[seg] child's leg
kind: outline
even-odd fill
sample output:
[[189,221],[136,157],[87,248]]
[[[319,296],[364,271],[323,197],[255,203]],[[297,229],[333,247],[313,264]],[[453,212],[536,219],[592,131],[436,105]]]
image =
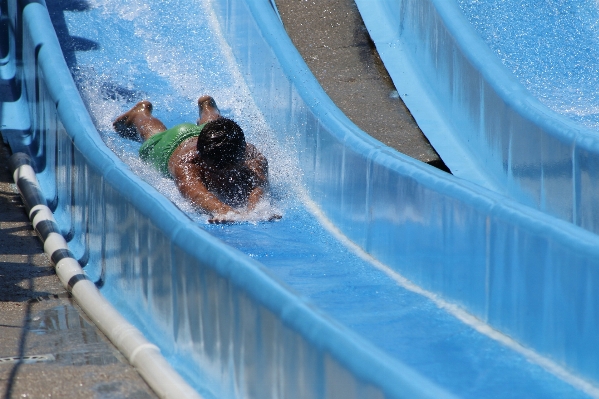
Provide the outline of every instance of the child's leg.
[[128,111],[115,119],[113,126],[118,133],[125,137],[135,139],[139,136],[144,141],[150,137],[167,129],[163,123],[152,115],[153,105],[148,101],[142,101],[138,103]]

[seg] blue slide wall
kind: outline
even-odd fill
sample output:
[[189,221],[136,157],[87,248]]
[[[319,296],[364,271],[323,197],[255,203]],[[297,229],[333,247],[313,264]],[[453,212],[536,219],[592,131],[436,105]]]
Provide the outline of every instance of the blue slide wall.
[[13,79],[24,84],[32,121],[29,136],[3,134],[13,149],[24,150],[24,144],[31,144],[28,150],[36,161],[40,182],[70,243],[74,248],[83,247],[87,273],[99,279],[104,294],[161,349],[167,358],[206,397],[264,397],[343,398],[410,397],[431,398],[452,397],[407,367],[380,356],[377,349],[328,320],[272,278],[261,265],[217,240],[196,226],[171,203],[134,175],[102,142],[84,106],[68,71],[44,5],[38,2],[24,3],[9,2],[6,7],[11,23],[11,45],[18,45],[15,62],[23,66]]
[[598,179],[599,139],[597,133],[551,110],[528,92],[490,49],[462,13],[456,1],[436,0],[357,0],[358,7],[381,56],[400,94],[424,132],[454,174],[504,194],[520,202],[594,232],[599,232],[599,192],[595,183]]
[[[454,178],[404,156],[378,143],[353,126],[306,76],[310,73],[297,52],[288,50],[292,43],[277,28],[277,20],[257,3],[248,3],[253,15],[233,0],[223,5],[224,25],[238,61],[245,67],[250,80],[257,75],[252,88],[272,124],[302,131],[304,141],[298,153],[311,196],[336,226],[354,242],[378,259],[419,285],[459,304],[477,317],[531,347],[570,367],[574,367],[588,377],[598,372],[592,361],[581,360],[593,351],[584,342],[595,334],[587,327],[598,321],[596,309],[588,313],[593,304],[593,289],[587,290],[586,284],[598,278],[592,253],[596,251],[597,236],[480,188],[476,185]],[[291,115],[279,112],[282,98],[290,97]],[[251,15],[257,16],[262,31],[258,31]],[[261,36],[267,40],[265,44],[255,38]],[[270,93],[282,93],[281,97],[273,97]]]
[[[23,81],[32,124],[26,134],[3,134],[13,149],[27,148],[35,158],[40,180],[65,234],[85,261],[87,272],[103,282],[102,291],[165,352],[168,358],[199,390],[219,396],[282,397],[452,397],[425,378],[341,326],[280,284],[264,266],[200,229],[166,199],[132,173],[101,141],[70,77],[43,4],[6,2],[10,22],[14,65],[22,67],[14,78],[17,88]],[[599,279],[595,264],[599,251],[598,236],[470,183],[454,178],[386,148],[359,130],[344,117],[323,93],[288,40],[269,2],[222,1],[215,4],[219,19],[255,98],[259,98],[265,118],[283,138],[291,133],[298,138],[298,158],[310,197],[339,231],[372,256],[425,289],[461,306],[474,316],[587,379],[599,381],[596,352],[599,311],[594,295]]]

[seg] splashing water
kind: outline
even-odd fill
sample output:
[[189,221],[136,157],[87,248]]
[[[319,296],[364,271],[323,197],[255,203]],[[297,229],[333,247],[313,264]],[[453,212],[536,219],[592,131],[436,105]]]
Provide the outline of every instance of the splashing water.
[[509,70],[513,72],[523,85],[543,103],[553,110],[592,129],[599,129],[599,3],[595,0],[457,0],[464,14],[481,36]]
[[257,222],[275,214],[282,214],[280,207],[289,199],[292,186],[300,184],[298,169],[294,162],[293,148],[282,148],[277,142],[272,131],[263,118],[243,80],[228,46],[222,36],[209,2],[199,1],[164,0],[145,4],[130,0],[89,0],[90,9],[79,20],[76,14],[69,17],[69,34],[73,37],[82,36],[94,41],[94,33],[98,35],[97,27],[110,26],[109,30],[100,32],[104,39],[109,36],[110,46],[101,46],[93,51],[76,51],[76,64],[70,66],[85,103],[105,143],[140,177],[151,184],[195,221],[207,222],[208,216],[200,213],[182,197],[171,179],[165,178],[152,168],[141,162],[137,155],[140,143],[122,138],[112,130],[112,121],[138,101],[148,99],[154,104],[154,114],[169,127],[182,122],[195,122],[198,116],[197,97],[208,93],[215,98],[223,115],[236,120],[244,130],[247,140],[255,145],[268,158],[271,187],[271,195],[243,220]]

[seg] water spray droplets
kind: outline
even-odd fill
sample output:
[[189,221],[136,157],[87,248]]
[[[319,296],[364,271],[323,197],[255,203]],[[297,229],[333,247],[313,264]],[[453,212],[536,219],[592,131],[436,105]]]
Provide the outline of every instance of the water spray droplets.
[[228,46],[221,35],[208,1],[166,0],[144,5],[132,0],[90,0],[93,16],[87,24],[95,26],[114,26],[109,46],[100,46],[99,51],[77,53],[78,64],[73,68],[73,74],[79,85],[82,96],[104,141],[137,175],[152,185],[193,219],[201,223],[207,223],[207,216],[197,212],[190,203],[182,198],[174,183],[140,161],[137,155],[140,143],[120,137],[112,128],[114,118],[142,99],[149,99],[154,105],[154,113],[169,127],[182,122],[194,122],[198,116],[197,99],[201,94],[210,94],[214,96],[224,116],[235,119],[244,129],[248,141],[256,145],[269,161],[272,197],[275,202],[274,208],[267,200],[260,204],[251,214],[250,220],[259,221],[274,210],[280,215],[280,206],[290,195],[292,184],[298,184],[301,175],[294,163],[293,145],[280,145],[254,102]]
[[599,106],[599,8],[596,0],[561,0],[554,2],[519,0],[489,1],[457,0],[464,13],[481,36],[504,64],[532,94],[551,109],[591,128],[599,129],[599,116],[595,111]]

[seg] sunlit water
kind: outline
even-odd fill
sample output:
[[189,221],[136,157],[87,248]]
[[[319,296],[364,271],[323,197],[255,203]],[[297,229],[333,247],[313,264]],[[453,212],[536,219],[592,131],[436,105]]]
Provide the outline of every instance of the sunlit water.
[[[83,12],[65,11],[68,34],[77,38],[74,52],[66,54],[85,101],[104,141],[131,169],[177,205],[204,229],[262,263],[278,278],[331,317],[372,343],[391,357],[406,363],[443,386],[465,397],[489,397],[502,390],[506,381],[510,381],[513,397],[582,397],[586,395],[536,364],[527,362],[525,355],[511,350],[495,338],[480,333],[429,297],[398,282],[397,275],[384,270],[366,257],[357,255],[350,245],[325,228],[314,215],[318,210],[300,200],[301,173],[296,166],[293,140],[278,141],[258,110],[220,34],[207,0],[169,0],[146,2],[127,0],[89,0],[90,9]],[[203,94],[213,94],[224,115],[234,118],[245,130],[248,140],[256,145],[269,159],[272,195],[251,218],[254,223],[215,226],[207,224],[207,216],[199,212],[180,196],[172,180],[164,178],[139,160],[137,153],[140,143],[120,138],[112,129],[112,120],[142,98],[154,102],[154,113],[168,126],[183,122],[194,122],[197,117],[196,99]],[[257,222],[274,211],[284,214],[280,222]]]
[[534,96],[550,108],[592,129],[599,129],[599,2],[595,0],[457,0],[465,15],[486,42],[504,64]]
[[[154,105],[154,114],[169,127],[184,122],[195,122],[198,116],[197,98],[204,94],[213,95],[223,115],[235,120],[243,127],[247,141],[255,144],[268,159],[270,168],[271,195],[243,219],[256,223],[274,214],[283,214],[282,204],[297,184],[299,175],[293,163],[293,148],[284,148],[277,144],[242,81],[238,77],[227,48],[222,46],[222,38],[212,33],[216,24],[205,1],[178,2],[176,14],[165,9],[165,2],[142,4],[136,1],[90,0],[91,12],[70,21],[69,30],[72,37],[80,32],[90,39],[90,32],[96,31],[104,42],[107,35],[111,46],[101,46],[95,51],[76,53],[77,65],[72,68],[81,92],[97,127],[107,145],[137,174],[150,183],[196,221],[205,223],[208,217],[192,207],[179,193],[171,179],[165,178],[139,160],[137,153],[140,143],[122,138],[114,132],[111,125],[114,118],[131,107],[137,101],[148,98]],[[110,26],[109,30],[101,29]]]

